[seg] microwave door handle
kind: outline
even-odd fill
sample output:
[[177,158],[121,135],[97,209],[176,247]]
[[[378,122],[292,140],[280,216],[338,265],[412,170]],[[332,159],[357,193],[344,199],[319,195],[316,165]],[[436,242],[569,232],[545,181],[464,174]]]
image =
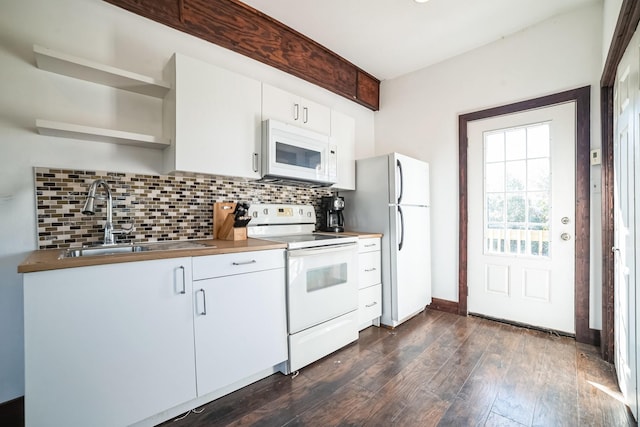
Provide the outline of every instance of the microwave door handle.
[[404,221],[403,214],[402,210],[400,206],[398,206],[397,205],[400,222],[400,240],[398,246],[398,250],[401,251],[403,247],[404,241]]
[[403,174],[402,165],[399,159],[397,161],[397,165],[398,175],[399,179],[400,189],[397,201],[397,204],[400,204],[402,199],[403,193]]

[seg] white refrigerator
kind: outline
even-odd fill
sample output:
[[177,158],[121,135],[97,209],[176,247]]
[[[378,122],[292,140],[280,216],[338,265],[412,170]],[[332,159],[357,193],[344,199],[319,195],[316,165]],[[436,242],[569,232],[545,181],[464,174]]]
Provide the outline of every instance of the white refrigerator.
[[383,233],[381,254],[382,260],[382,312],[381,323],[394,327],[407,320],[423,310],[431,301],[430,222],[429,181],[429,164],[397,153],[385,155],[356,161],[356,191],[340,193],[345,197],[344,221],[346,229],[355,231],[378,232]]

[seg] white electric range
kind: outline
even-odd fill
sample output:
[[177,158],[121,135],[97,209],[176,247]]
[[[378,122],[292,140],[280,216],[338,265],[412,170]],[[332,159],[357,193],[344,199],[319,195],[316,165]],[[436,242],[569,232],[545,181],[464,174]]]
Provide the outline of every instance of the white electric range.
[[287,269],[286,291],[287,299],[289,358],[285,374],[292,373],[358,339],[357,321],[358,297],[357,268],[357,237],[340,234],[314,234],[316,217],[313,205],[269,204],[253,204],[249,210],[251,220],[247,228],[247,236],[286,243]]

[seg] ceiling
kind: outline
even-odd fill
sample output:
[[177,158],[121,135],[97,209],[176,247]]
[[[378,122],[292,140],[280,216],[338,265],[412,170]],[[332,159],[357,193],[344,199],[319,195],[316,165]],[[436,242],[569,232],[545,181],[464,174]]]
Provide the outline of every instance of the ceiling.
[[554,16],[599,0],[430,0],[425,3],[417,3],[413,0],[242,0],[242,1],[316,41],[381,80],[390,79],[428,66],[487,44]]

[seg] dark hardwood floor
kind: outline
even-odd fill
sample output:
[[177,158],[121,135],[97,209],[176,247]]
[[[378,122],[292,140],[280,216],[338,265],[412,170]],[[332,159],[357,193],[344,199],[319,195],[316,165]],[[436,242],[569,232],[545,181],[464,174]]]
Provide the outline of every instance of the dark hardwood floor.
[[354,426],[636,426],[635,422],[621,399],[612,365],[602,360],[596,347],[576,343],[573,339],[512,326],[474,317],[465,317],[427,310],[394,330],[371,327],[361,332],[359,341],[305,368],[295,377],[276,374],[208,404],[179,421],[168,421],[164,426]]

